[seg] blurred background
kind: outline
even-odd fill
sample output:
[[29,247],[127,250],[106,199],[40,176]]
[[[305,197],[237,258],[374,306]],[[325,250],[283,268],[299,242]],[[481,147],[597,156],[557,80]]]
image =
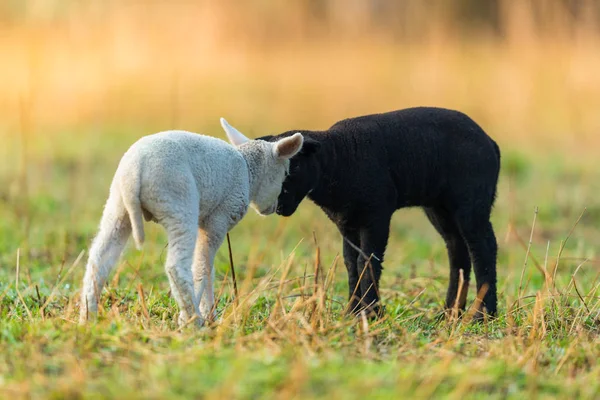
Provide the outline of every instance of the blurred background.
[[84,135],[101,126],[135,126],[140,135],[163,129],[182,128],[221,136],[217,117],[224,116],[252,136],[298,128],[324,128],[345,117],[422,105],[451,107],[468,113],[504,146],[535,145],[536,151],[577,152],[578,157],[597,152],[590,144],[598,137],[600,117],[600,2],[594,0],[549,0],[527,1],[501,0],[457,0],[452,2],[411,0],[179,1],[138,1],[3,0],[0,4],[0,132],[44,135],[67,130]]

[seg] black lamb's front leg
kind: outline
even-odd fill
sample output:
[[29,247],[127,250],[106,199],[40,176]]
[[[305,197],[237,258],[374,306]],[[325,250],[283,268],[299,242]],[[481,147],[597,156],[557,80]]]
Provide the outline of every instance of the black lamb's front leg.
[[358,263],[359,279],[362,295],[361,304],[362,308],[366,310],[369,316],[381,316],[382,310],[379,303],[380,299],[379,292],[379,282],[383,268],[382,265],[389,235],[389,229],[391,216],[387,216],[372,219],[368,226],[363,227],[360,231],[361,252],[358,257]]
[[349,302],[345,312],[355,314],[360,310],[360,302],[362,294],[359,282],[358,256],[359,256],[360,241],[359,230],[339,225],[338,227],[343,237],[343,252],[344,262],[347,269],[348,277],[348,288],[349,292],[348,301]]

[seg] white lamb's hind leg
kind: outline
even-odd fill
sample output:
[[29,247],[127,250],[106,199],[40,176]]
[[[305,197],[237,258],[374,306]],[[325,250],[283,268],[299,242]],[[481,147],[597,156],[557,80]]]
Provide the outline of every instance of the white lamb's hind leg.
[[120,199],[109,197],[101,220],[99,232],[93,241],[89,253],[89,258],[86,267],[81,294],[80,317],[80,323],[84,323],[89,319],[96,317],[100,295],[107,279],[123,250],[131,233],[131,227],[129,218]]
[[198,316],[195,324],[199,326],[203,325],[204,321],[198,314],[198,300],[194,292],[194,287],[191,268],[193,260],[195,243],[197,236],[197,223],[189,223],[197,221],[197,217],[193,218],[170,219],[164,222],[169,241],[167,259],[165,268],[170,284],[172,294],[176,301],[180,309],[180,313],[178,321],[180,327],[184,325],[194,316]]
[[214,302],[214,286],[215,274],[214,261],[217,251],[221,245],[227,233],[226,217],[215,216],[203,225],[199,231],[195,252],[193,268],[194,286],[196,295],[200,300],[199,310],[201,315],[208,320],[213,320],[216,313]]

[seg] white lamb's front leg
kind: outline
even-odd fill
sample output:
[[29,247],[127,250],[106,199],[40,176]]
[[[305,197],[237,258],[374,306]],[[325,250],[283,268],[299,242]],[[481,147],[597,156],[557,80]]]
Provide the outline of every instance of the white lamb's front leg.
[[201,316],[207,320],[213,320],[215,316],[214,295],[214,280],[215,274],[214,265],[214,261],[216,253],[222,243],[227,232],[227,227],[224,223],[220,223],[221,218],[211,218],[211,223],[207,224],[203,224],[198,233],[194,257],[193,272],[195,296],[200,299],[199,310]]

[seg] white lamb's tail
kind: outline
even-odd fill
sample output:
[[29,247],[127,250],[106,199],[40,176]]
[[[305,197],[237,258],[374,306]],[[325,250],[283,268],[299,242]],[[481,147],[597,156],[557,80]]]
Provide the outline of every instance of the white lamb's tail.
[[142,209],[140,199],[140,189],[141,185],[140,178],[140,172],[138,172],[121,178],[120,187],[121,196],[126,210],[129,216],[132,229],[132,235],[137,249],[141,250],[145,238],[143,221],[144,222]]

